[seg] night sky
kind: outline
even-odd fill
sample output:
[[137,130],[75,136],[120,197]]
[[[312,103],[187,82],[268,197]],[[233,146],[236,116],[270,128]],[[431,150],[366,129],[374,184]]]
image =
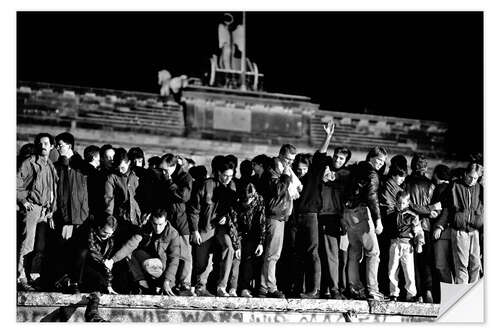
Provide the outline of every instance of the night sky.
[[[265,75],[264,86],[266,91],[304,95],[309,97],[323,109],[347,112],[368,113],[445,121],[450,125],[448,150],[464,155],[472,151],[483,151],[483,14],[479,12],[390,12],[269,12],[265,13],[249,12],[247,16],[247,55]],[[200,77],[208,70],[209,58],[218,50],[217,29],[222,13],[215,12],[199,13],[145,13],[18,13],[17,26],[17,60],[18,80],[37,81],[115,89],[158,92],[157,71],[166,68],[174,75],[184,74]]]

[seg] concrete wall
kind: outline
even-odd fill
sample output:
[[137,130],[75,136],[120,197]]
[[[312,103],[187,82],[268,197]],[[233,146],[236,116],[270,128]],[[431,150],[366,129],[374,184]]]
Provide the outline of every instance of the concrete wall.
[[[391,302],[322,300],[278,299],[199,297],[178,297],[139,295],[103,295],[100,300],[99,315],[106,320],[116,322],[190,322],[275,323],[299,322],[306,323],[367,322],[410,322],[433,321],[439,313],[439,305],[427,304]],[[61,321],[80,322],[85,321],[84,314],[88,299],[86,294],[76,295],[68,295],[56,293],[18,293],[17,302],[17,322]]]

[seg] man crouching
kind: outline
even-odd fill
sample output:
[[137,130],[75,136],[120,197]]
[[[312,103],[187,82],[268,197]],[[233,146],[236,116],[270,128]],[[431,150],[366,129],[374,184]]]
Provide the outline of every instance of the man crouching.
[[108,267],[112,267],[113,263],[131,256],[130,267],[132,278],[136,285],[138,292],[144,294],[165,294],[171,296],[175,296],[171,287],[175,285],[175,276],[179,263],[180,249],[180,245],[178,232],[174,229],[166,218],[167,214],[165,210],[161,209],[156,209],[147,217],[147,223],[141,228],[140,232],[132,237],[107,263]]

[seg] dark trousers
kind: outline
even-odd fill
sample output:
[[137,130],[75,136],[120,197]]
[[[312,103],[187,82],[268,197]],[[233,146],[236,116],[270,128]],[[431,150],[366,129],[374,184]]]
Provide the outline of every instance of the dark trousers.
[[254,239],[244,237],[241,241],[241,261],[239,270],[240,274],[239,285],[241,290],[245,289],[252,290],[252,284],[251,286],[253,280],[258,281],[260,274],[256,274],[260,271],[258,265],[262,263],[262,259],[255,255],[255,251],[257,247],[257,243]]
[[[389,263],[389,251],[391,244],[391,240],[387,232],[383,232],[382,234],[377,236],[380,252],[379,258],[380,260],[378,273],[378,277],[379,291],[386,295],[390,295],[389,284],[389,269],[388,271]],[[398,275],[401,276],[401,274]],[[401,279],[398,280],[401,281]]]
[[215,237],[211,237],[198,245],[193,245],[192,248],[193,258],[192,281],[192,285],[198,288],[206,288],[208,277],[212,269],[212,262],[211,257],[213,257],[213,254],[216,241],[215,242]]
[[433,245],[431,239],[431,235],[429,231],[424,231],[425,246],[423,245],[422,253],[414,252],[415,260],[415,274],[417,291],[417,295],[421,296],[427,291],[433,291],[433,267],[435,266],[434,262]]
[[102,293],[107,293],[107,273],[104,265],[100,265],[91,260],[88,256],[88,249],[74,249],[74,260],[69,264],[71,265],[70,276],[71,280],[77,282],[81,290],[85,292],[91,292],[98,291]]
[[319,229],[319,247],[318,247],[321,264],[321,291],[326,292],[330,290],[338,292],[346,288],[347,282],[346,276],[347,256],[347,251],[340,250],[340,240],[341,236],[340,229],[340,216],[336,215],[318,215]]
[[294,232],[295,232],[295,245],[297,253],[296,258],[296,269],[295,282],[296,292],[300,292],[302,289],[302,281],[305,276],[306,292],[320,290],[321,272],[321,263],[318,251],[319,240],[318,221],[317,214],[313,213],[297,214],[297,219]]

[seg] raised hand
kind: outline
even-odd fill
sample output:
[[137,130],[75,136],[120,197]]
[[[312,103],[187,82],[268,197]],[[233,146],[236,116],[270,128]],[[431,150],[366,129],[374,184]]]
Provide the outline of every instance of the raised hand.
[[332,118],[327,124],[323,126],[325,132],[328,136],[332,136],[334,132],[335,124]]

